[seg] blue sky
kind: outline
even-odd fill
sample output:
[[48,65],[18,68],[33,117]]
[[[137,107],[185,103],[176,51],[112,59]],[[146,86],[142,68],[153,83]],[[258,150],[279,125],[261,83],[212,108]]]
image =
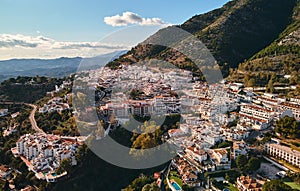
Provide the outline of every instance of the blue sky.
[[18,34],[26,36],[41,36],[64,42],[94,42],[115,31],[122,29],[127,26],[113,26],[109,25],[104,22],[104,17],[112,17],[116,15],[121,15],[125,12],[129,12],[145,20],[155,18],[159,19],[165,23],[178,24],[182,23],[194,15],[206,12],[219,7],[229,1],[227,0],[150,0],[70,0],[0,0],[0,34],[7,34],[14,35]]

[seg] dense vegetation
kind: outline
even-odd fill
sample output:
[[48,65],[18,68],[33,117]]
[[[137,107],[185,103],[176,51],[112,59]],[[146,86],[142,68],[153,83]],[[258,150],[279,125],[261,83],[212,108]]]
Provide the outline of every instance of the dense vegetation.
[[257,170],[260,168],[260,163],[261,163],[259,159],[257,157],[253,157],[249,158],[247,156],[243,155],[239,155],[236,160],[236,164],[237,166],[241,172],[247,172],[247,173],[256,171]]
[[276,126],[275,131],[284,137],[289,137],[294,139],[296,138],[300,138],[300,123],[296,121],[296,119],[292,117],[285,116],[283,118],[276,122]]
[[68,110],[64,110],[66,111],[59,112],[55,111],[50,113],[40,114],[42,113],[36,113],[36,119],[38,126],[48,133],[52,133],[58,135],[78,136],[79,134],[78,130],[76,126],[74,117],[72,113]]
[[[256,86],[270,86],[271,83],[274,86],[278,86],[299,85],[300,80],[299,77],[300,72],[299,61],[300,48],[299,43],[300,19],[300,5],[298,0],[297,3],[291,15],[292,21],[276,38],[272,43],[255,54],[248,60],[245,61],[239,65],[238,70],[231,70],[230,75],[230,80],[235,81],[245,82],[249,86],[253,84]],[[300,95],[299,89],[298,87],[295,91],[291,91],[289,95],[292,96],[296,96]],[[290,78],[284,78],[285,75],[290,75]],[[271,79],[275,74],[276,78]]]
[[[181,117],[180,115],[169,115],[171,116],[166,116],[166,117],[161,125],[157,125],[155,121],[160,121],[163,119],[157,118],[153,118],[149,121],[145,121],[142,125],[137,124],[134,119],[129,121],[130,122],[125,123],[123,127],[119,128],[111,133],[110,136],[115,139],[115,140],[121,144],[131,148],[135,148],[138,149],[143,148],[143,149],[147,148],[151,148],[161,144],[163,142],[162,137],[162,135],[168,131],[169,129],[173,129],[178,128],[178,127]],[[133,132],[127,131],[128,127],[133,130]],[[138,133],[134,133],[135,131],[138,132],[145,132],[142,134]]]
[[[53,185],[52,191],[71,190],[78,191],[87,190],[85,191],[102,190],[111,191],[120,190],[128,186],[129,182],[133,181],[137,177],[138,177],[142,174],[149,174],[151,177],[154,172],[159,171],[164,168],[164,165],[157,167],[149,169],[142,170],[138,170],[126,169],[118,167],[108,163],[95,155],[92,151],[88,150],[85,160],[81,163],[79,168],[75,168],[66,179],[62,180],[58,182]],[[149,181],[144,183],[147,184],[151,182]],[[135,184],[131,186],[136,186]]]
[[142,175],[141,176],[137,178],[128,186],[123,190],[126,191],[160,191],[160,189],[154,181],[153,177]]
[[50,78],[35,76],[37,77],[23,77],[11,78],[1,83],[0,88],[0,95],[2,100],[8,101],[21,102],[32,103],[35,101],[44,97],[48,91],[52,91],[55,89],[55,85],[62,83],[62,79]]

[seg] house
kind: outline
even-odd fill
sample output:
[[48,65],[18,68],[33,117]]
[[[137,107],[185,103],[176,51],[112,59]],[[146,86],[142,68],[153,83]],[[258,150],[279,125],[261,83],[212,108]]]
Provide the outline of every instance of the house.
[[185,150],[186,154],[188,154],[192,158],[197,161],[201,163],[202,161],[207,160],[207,154],[204,150],[198,149],[195,147],[189,147]]
[[168,135],[171,137],[169,138],[178,137],[184,136],[187,134],[185,132],[180,129],[171,129],[169,130],[168,131]]
[[184,183],[189,184],[195,183],[198,179],[198,176],[194,173],[192,172],[189,172],[185,173],[182,177],[182,179]]
[[231,168],[231,162],[229,157],[229,153],[226,148],[222,148],[220,149],[212,149],[208,151],[208,153],[210,157],[211,161],[212,161],[216,168],[216,170],[227,170]]
[[233,91],[237,92],[239,90],[245,86],[241,83],[233,83],[229,85],[229,88]]
[[300,105],[296,103],[288,102],[284,102],[280,104],[279,107],[282,111],[290,110],[293,114],[293,115],[295,118],[295,119],[299,121],[300,119]]
[[0,109],[0,117],[6,116],[8,113],[8,109]]
[[264,96],[256,96],[256,98],[260,103],[269,108],[275,108],[280,104],[280,100],[276,99],[274,99]]
[[238,177],[236,183],[237,187],[239,191],[262,191],[263,185],[259,183],[254,179],[253,179],[248,176],[240,176],[242,177]]
[[17,117],[20,113],[21,112],[17,112],[12,114],[11,115],[11,116],[13,119]]
[[189,163],[183,158],[179,157],[175,157],[172,161],[172,165],[178,172],[182,177],[183,182],[186,184],[194,186],[199,186],[198,173],[199,173],[197,168]]
[[240,127],[243,127],[238,124],[237,129],[233,128],[229,129],[222,129],[223,135],[227,138],[225,139],[232,140],[240,141],[249,137],[250,133],[249,131],[242,128]]
[[213,145],[214,145],[222,140],[222,136],[220,134],[213,132],[210,133],[204,137],[204,141],[205,141],[210,144]]
[[179,99],[173,96],[174,97],[166,96],[154,96],[153,103],[153,109],[157,115],[171,113],[179,113],[180,111],[180,104]]
[[233,152],[232,153],[233,159],[235,159],[240,155],[246,155],[248,151],[248,148],[249,150],[247,143],[246,145],[245,141],[241,140],[243,141],[237,141],[233,142],[233,149],[232,147]]
[[220,148],[222,149],[213,149],[212,152],[213,150],[211,157],[211,158],[215,159],[218,163],[227,163],[229,160],[228,155],[228,151],[224,148]]
[[4,165],[0,165],[0,178],[2,179],[6,179],[11,175],[12,171],[8,166]]

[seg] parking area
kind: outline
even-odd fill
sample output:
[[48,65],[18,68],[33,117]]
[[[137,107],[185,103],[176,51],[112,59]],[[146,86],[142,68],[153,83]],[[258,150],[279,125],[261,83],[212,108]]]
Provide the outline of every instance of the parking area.
[[262,162],[261,165],[260,169],[256,172],[260,175],[271,180],[278,179],[279,177],[275,175],[279,172],[282,171],[282,170],[275,166],[271,163]]

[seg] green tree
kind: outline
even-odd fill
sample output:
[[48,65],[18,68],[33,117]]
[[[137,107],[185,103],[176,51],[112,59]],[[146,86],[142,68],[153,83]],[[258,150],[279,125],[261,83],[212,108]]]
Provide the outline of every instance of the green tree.
[[241,170],[244,171],[246,167],[248,160],[246,155],[239,155],[236,160],[237,167]]
[[4,191],[9,191],[10,189],[8,180],[6,180],[3,188]]
[[146,184],[142,189],[142,191],[160,191],[160,189],[155,182],[154,182],[150,184]]
[[226,181],[230,181],[230,177],[227,172],[225,176]]
[[273,85],[273,81],[271,78],[268,83],[267,87],[266,91],[267,89],[267,92],[274,93],[275,91],[275,89]]
[[153,181],[154,180],[149,177],[142,175],[141,176],[132,181],[132,183],[124,190],[129,191],[138,191],[142,190],[145,185],[150,184],[153,182]]
[[275,133],[276,132],[280,134],[284,137],[292,136],[290,137],[294,138],[299,138],[300,136],[300,123],[296,121],[296,119],[292,117],[291,117],[286,116],[281,119],[277,121],[275,129]]
[[248,81],[247,85],[248,87],[252,87],[256,86],[256,80],[253,78],[252,78]]
[[260,167],[261,163],[259,159],[255,157],[252,157],[248,162],[247,166],[247,170],[251,171],[252,172],[258,170]]
[[69,172],[70,172],[71,168],[71,159],[69,158],[65,159],[63,159],[60,163],[60,165],[58,169],[55,171],[59,174],[60,174],[66,171]]
[[75,155],[76,159],[78,163],[81,163],[87,154],[88,152],[88,148],[86,144],[82,144],[84,145],[79,146],[78,150]]
[[221,148],[232,147],[233,143],[234,142],[227,141],[223,141],[225,142],[220,142],[222,143],[218,144],[218,148]]
[[244,84],[248,84],[249,78],[249,74],[245,74],[244,79],[243,80]]

